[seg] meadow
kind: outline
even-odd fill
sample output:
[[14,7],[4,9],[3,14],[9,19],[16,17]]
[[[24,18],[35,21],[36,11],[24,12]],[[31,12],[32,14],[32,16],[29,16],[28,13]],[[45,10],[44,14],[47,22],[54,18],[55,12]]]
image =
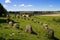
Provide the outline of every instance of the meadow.
[[[60,39],[60,16],[36,16],[26,17],[24,20],[24,17],[20,16],[20,18],[13,18],[14,14],[10,14],[11,17],[9,18],[11,19],[18,23],[19,25],[19,29],[13,28],[13,26],[11,26],[7,23],[5,23],[6,18],[4,17],[0,17],[0,39],[3,40],[51,40],[53,39],[49,39],[46,34],[48,33],[46,31],[42,24],[38,23],[35,22],[27,18],[31,18],[40,22],[48,24],[50,28],[52,28],[54,31],[54,37],[57,37],[55,38]],[[26,33],[25,30],[25,26],[27,25],[31,25],[35,33],[36,32],[38,35]],[[13,35],[12,36],[12,34],[13,34]]]

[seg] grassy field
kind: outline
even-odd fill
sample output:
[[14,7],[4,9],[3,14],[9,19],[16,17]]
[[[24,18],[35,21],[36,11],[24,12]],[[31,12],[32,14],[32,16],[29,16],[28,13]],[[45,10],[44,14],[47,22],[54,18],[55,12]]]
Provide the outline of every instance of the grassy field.
[[58,14],[50,14],[40,15],[43,16],[60,16],[59,12]]
[[[44,27],[42,27],[44,26],[39,23],[37,23],[29,19],[29,21],[27,17],[26,20],[22,18],[24,17],[19,16],[21,17],[19,18],[13,18],[11,17],[15,15],[10,15],[12,20],[14,20],[14,21],[19,23],[20,26],[19,27],[20,29],[13,28],[13,26],[9,26],[9,24],[4,22],[6,19],[7,18],[0,17],[0,39],[2,40],[6,39],[7,40],[51,40],[49,39],[48,38],[46,35],[47,33]],[[60,17],[58,16],[33,16],[30,18],[34,18],[33,19],[43,23],[47,23],[49,26],[50,27],[54,30],[54,36],[59,39],[60,39]],[[32,25],[33,31],[37,33],[38,35],[26,33],[25,30],[25,26],[28,25],[30,25],[28,24]],[[22,29],[22,30],[21,31],[21,29]],[[13,35],[12,36],[12,34],[13,34]]]

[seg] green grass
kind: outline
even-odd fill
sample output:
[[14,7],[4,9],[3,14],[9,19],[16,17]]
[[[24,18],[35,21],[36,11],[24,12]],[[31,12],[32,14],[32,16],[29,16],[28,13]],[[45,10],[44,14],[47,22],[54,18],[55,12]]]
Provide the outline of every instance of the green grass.
[[[0,23],[0,37],[2,37],[6,39],[7,40],[11,39],[12,40],[49,40],[46,35],[47,33],[43,26],[40,24],[34,22],[30,20],[29,21],[27,17],[25,21],[23,18],[24,17],[16,18],[12,18],[12,17],[10,18],[16,22],[18,22],[20,26],[18,26],[24,30],[17,29],[10,26],[9,25],[8,23],[3,23],[5,22]],[[60,17],[55,17],[47,16],[49,17],[45,16],[33,16],[30,18],[32,18],[39,21],[39,22],[46,23],[50,26],[48,27],[51,27],[54,31],[55,34],[53,35],[57,38],[60,39],[60,22],[53,21],[53,18],[57,20],[60,19]],[[37,33],[39,35],[30,34],[25,32],[25,26],[28,25],[30,25],[28,24],[32,25],[33,31]],[[0,17],[0,19],[5,19],[7,18]],[[12,33],[13,33],[15,34],[11,36]],[[13,16],[12,14],[11,16]]]

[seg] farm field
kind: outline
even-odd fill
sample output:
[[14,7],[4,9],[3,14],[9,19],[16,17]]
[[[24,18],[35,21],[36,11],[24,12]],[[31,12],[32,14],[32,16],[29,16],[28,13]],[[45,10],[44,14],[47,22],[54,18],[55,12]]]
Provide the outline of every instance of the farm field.
[[43,16],[60,16],[60,14],[49,14],[51,15],[47,14],[45,15],[40,15]]
[[[47,34],[47,32],[43,26],[42,24],[32,21],[31,18],[38,21],[43,23],[44,24],[45,23],[49,25],[49,27],[53,29],[54,31],[54,37],[58,39],[60,39],[60,16],[36,16],[26,17],[24,20],[24,17],[20,16],[20,18],[13,18],[14,14],[10,14],[11,17],[9,18],[11,19],[18,23],[19,25],[19,29],[14,28],[14,27],[9,25],[9,24],[5,22],[6,18],[2,17],[0,17],[0,39],[3,40],[53,40],[53,39],[49,39],[46,34]],[[33,34],[26,33],[25,30],[25,26],[27,25],[31,25],[33,30],[33,31],[37,33],[37,35]],[[54,40],[55,40],[56,39],[54,39]]]
[[60,0],[0,0],[0,40],[60,40]]

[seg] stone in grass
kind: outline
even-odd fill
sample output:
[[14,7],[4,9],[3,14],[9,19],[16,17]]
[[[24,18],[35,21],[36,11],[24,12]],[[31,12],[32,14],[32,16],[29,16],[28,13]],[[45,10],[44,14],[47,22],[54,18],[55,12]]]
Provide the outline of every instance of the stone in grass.
[[44,26],[47,32],[48,38],[51,38],[49,39],[54,38],[54,30],[53,29],[48,27],[48,24],[44,24]]
[[44,28],[47,29],[48,29],[48,24],[43,24]]
[[17,13],[16,18],[20,18],[20,15],[18,14]]
[[48,33],[48,38],[52,39],[53,37],[54,39],[54,30],[49,28],[47,29]]
[[6,16],[7,18],[10,17],[8,13]]
[[25,32],[32,33],[32,26],[31,25],[27,25],[25,29]]
[[30,25],[26,25],[25,32],[29,32],[28,33],[37,35],[37,33],[33,31],[32,26]]
[[7,17],[6,22],[9,22],[10,20],[10,18],[8,18]]
[[41,25],[45,25],[41,22],[40,23]]
[[11,21],[9,21],[9,25],[12,26],[13,26],[13,22]]
[[7,14],[6,17],[8,20],[10,18],[9,14]]
[[34,20],[35,24],[37,21],[38,20]]
[[14,23],[13,27],[19,29],[19,24],[18,23]]

